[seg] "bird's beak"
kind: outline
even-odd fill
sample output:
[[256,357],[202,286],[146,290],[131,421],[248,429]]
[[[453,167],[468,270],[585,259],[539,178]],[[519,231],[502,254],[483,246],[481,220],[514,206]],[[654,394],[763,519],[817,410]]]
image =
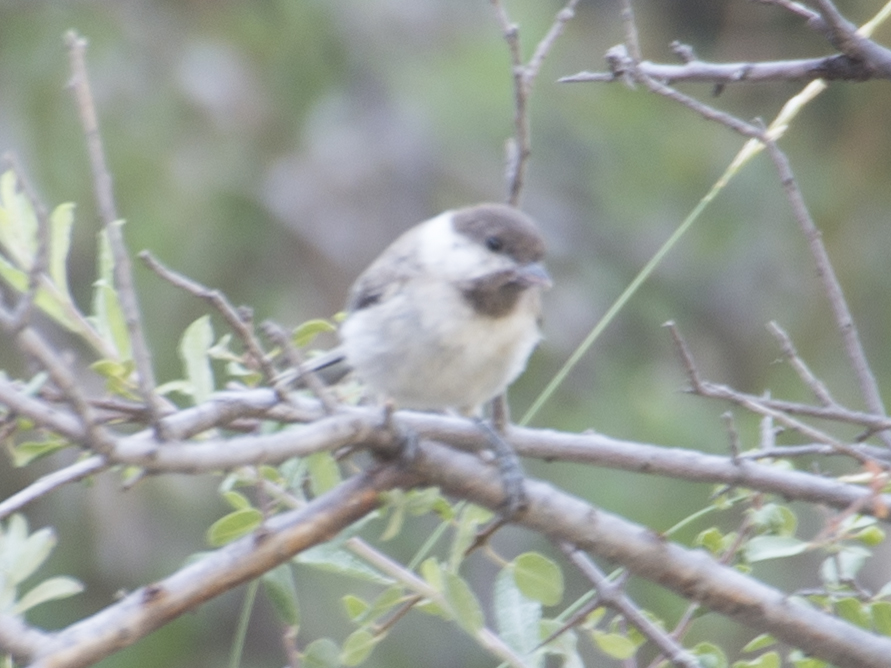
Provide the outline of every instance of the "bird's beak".
[[530,263],[520,268],[519,275],[531,285],[539,285],[546,289],[552,287],[552,280],[545,268],[541,263]]

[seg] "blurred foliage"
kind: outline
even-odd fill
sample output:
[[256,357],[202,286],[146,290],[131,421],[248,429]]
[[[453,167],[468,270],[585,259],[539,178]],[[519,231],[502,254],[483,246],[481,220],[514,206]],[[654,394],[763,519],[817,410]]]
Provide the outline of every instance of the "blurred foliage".
[[[487,1],[338,0],[53,2],[6,0],[0,6],[0,149],[17,153],[48,205],[76,202],[68,280],[72,294],[87,313],[97,264],[97,221],[83,139],[65,84],[68,74],[62,34],[71,27],[90,39],[88,62],[129,249],[149,248],[168,265],[288,326],[336,313],[356,273],[401,230],[445,208],[502,196],[503,149],[513,115],[507,51]],[[592,428],[620,437],[725,453],[724,407],[682,395],[683,375],[661,322],[676,319],[706,377],[749,391],[793,398],[806,396],[789,368],[772,364],[780,352],[763,325],[774,318],[789,331],[803,356],[840,401],[860,408],[857,390],[807,251],[769,160],[761,156],[731,184],[639,293],[538,417],[536,423],[567,430]],[[523,205],[545,228],[556,287],[548,296],[547,340],[512,393],[516,413],[527,405],[621,290],[719,175],[742,143],[740,138],[662,99],[618,85],[556,85],[558,76],[602,67],[601,53],[622,39],[617,3],[594,0],[583,3],[543,68],[532,102],[533,155]],[[891,358],[883,353],[891,318],[887,302],[891,153],[886,125],[891,93],[886,82],[835,85],[804,113],[783,142],[842,282],[881,386],[891,388]],[[122,497],[110,480],[98,480],[92,490],[68,489],[33,506],[31,525],[53,524],[64,546],[50,563],[86,582],[88,595],[38,609],[31,619],[53,629],[107,604],[114,592],[158,578],[204,545],[204,531],[225,510],[213,484],[169,477],[146,482]],[[640,0],[636,5],[646,57],[671,61],[670,41],[691,43],[703,59],[716,61],[806,57],[830,52],[818,36],[780,10],[738,0]],[[710,489],[577,466],[534,464],[531,472],[660,531],[704,505]],[[223,661],[237,612],[237,595],[231,595],[102,664],[211,666]],[[178,335],[205,313],[204,306],[137,266],[137,283],[160,382],[179,379]],[[425,631],[428,621],[408,620],[372,656],[382,665],[484,665],[489,658]],[[298,571],[296,586],[302,601],[320,601],[301,623],[308,639],[352,628],[330,593],[333,581]],[[798,87],[792,83],[730,86],[713,103],[744,118],[771,118]],[[505,0],[529,54],[561,3]],[[282,662],[269,609],[249,635],[245,657]],[[23,472],[1,468],[0,488],[17,490],[28,480]],[[852,20],[864,20],[878,3],[840,2]],[[684,608],[663,591],[651,606],[664,616]],[[758,424],[738,415],[743,447],[754,445]],[[4,343],[0,353],[2,367],[20,373],[19,356]],[[507,531],[498,539],[522,546],[529,539]],[[708,99],[707,86],[685,86],[683,90]],[[34,465],[39,474],[61,459]]]

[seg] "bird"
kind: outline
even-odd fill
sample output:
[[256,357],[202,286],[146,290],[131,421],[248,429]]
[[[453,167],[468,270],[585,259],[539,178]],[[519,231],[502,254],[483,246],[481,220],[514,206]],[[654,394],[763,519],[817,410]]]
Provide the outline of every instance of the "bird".
[[374,393],[401,408],[478,416],[486,403],[498,396],[524,371],[529,357],[542,338],[540,326],[542,294],[552,283],[544,266],[545,244],[536,222],[520,210],[506,204],[484,203],[444,212],[418,224],[397,237],[358,277],[350,289],[345,318],[339,328],[341,346],[311,366],[323,373],[326,366],[350,369]]

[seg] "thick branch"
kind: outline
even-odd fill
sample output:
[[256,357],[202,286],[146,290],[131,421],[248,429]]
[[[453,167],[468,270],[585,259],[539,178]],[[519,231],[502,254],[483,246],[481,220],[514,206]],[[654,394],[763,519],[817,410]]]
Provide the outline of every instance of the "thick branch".
[[[635,574],[660,584],[684,597],[695,601],[736,621],[803,649],[809,654],[836,664],[866,668],[887,668],[891,647],[891,639],[876,636],[816,610],[804,602],[718,563],[702,550],[689,550],[663,540],[651,530],[595,508],[544,483],[527,480],[526,489],[530,503],[528,511],[520,514],[518,522],[555,540],[569,542],[597,556],[619,563]],[[411,468],[430,483],[440,486],[443,491],[494,509],[503,502],[502,485],[496,470],[481,467],[477,458],[446,448],[426,445]]]
[[210,599],[260,575],[305,549],[325,541],[378,506],[380,492],[398,485],[410,485],[413,479],[395,467],[387,467],[365,474],[360,474],[315,500],[302,509],[273,518],[258,532],[240,539],[158,582],[139,589],[93,616],[56,633],[33,650],[31,668],[72,668],[88,666],[122,648],[130,645],[176,617]]
[[828,27],[827,36],[835,47],[852,58],[863,60],[868,68],[876,70],[877,75],[887,78],[891,78],[891,50],[883,47],[858,33],[856,26],[843,17],[830,0],[814,0],[820,11]]

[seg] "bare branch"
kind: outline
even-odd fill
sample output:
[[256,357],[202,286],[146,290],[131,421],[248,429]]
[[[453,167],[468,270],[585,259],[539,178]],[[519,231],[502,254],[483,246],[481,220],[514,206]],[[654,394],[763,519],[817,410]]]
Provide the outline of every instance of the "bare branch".
[[[831,307],[847,353],[867,407],[871,412],[882,416],[886,415],[885,409],[878,385],[869,364],[854,321],[845,299],[843,291],[834,270],[822,240],[822,236],[810,214],[801,192],[796,182],[788,159],[775,142],[768,138],[766,144],[769,154],[773,160],[797,221],[806,238],[817,267],[817,273],[822,283]],[[883,431],[878,435],[887,447],[891,448],[891,432]]]
[[140,393],[152,417],[152,424],[157,425],[161,413],[155,393],[155,382],[150,353],[142,325],[138,302],[133,281],[131,264],[124,240],[114,200],[112,179],[107,167],[93,98],[88,77],[85,59],[86,41],[72,30],[66,36],[71,72],[71,87],[74,94],[83,127],[89,155],[98,206],[114,260],[114,278],[130,339]]
[[95,455],[43,476],[23,489],[0,502],[0,520],[4,519],[13,513],[18,511],[33,501],[53,491],[66,484],[78,481],[102,471],[109,467],[103,456]]
[[[558,542],[568,542],[597,556],[622,564],[631,572],[652,581],[745,625],[806,650],[809,654],[839,665],[855,665],[861,668],[885,668],[891,647],[891,640],[859,629],[740,573],[733,568],[721,565],[701,550],[691,551],[661,539],[650,530],[594,507],[545,483],[527,480],[526,488],[530,501],[529,508],[519,515],[519,523]],[[443,491],[494,509],[503,501],[503,488],[496,470],[480,467],[476,457],[424,442],[424,446],[410,468],[428,483],[438,485]]]
[[869,68],[873,69],[881,76],[891,79],[891,50],[881,46],[875,42],[859,34],[856,26],[843,17],[830,0],[814,0],[820,11],[829,29],[827,35],[834,46],[847,55],[856,60],[862,60]]
[[31,668],[76,668],[88,666],[143,637],[176,617],[288,560],[297,553],[326,540],[379,506],[380,492],[398,485],[412,485],[413,477],[397,467],[385,467],[368,473],[355,476],[302,508],[270,519],[260,531],[229,544],[160,581],[139,589],[94,615],[49,636],[31,656]]
[[828,389],[810,370],[798,354],[790,337],[774,320],[768,323],[768,330],[777,338],[781,345],[783,353],[801,379],[811,390],[817,399],[826,407],[833,407],[837,406]]
[[[450,608],[441,592],[401,565],[370,546],[359,538],[354,537],[346,540],[346,547],[352,552],[370,564],[383,573],[389,576],[410,590],[422,596],[426,599],[436,602],[446,609]],[[499,636],[488,628],[484,627],[475,632],[475,637],[485,649],[511,666],[518,668],[525,668],[526,664],[503,642]]]
[[[638,62],[638,68],[641,73],[661,83],[670,84],[681,82],[692,82],[719,84],[778,82],[800,82],[818,79],[862,82],[878,77],[877,72],[860,61],[854,60],[845,55],[835,55],[826,57],[779,61],[755,62],[715,63],[699,60],[694,60],[680,64],[655,63],[648,61]],[[561,83],[612,82],[622,80],[623,70],[615,69],[608,72],[592,72],[584,71],[557,79]]]
[[242,342],[251,358],[261,371],[266,381],[271,383],[277,374],[269,360],[254,332],[249,319],[241,309],[236,309],[221,291],[209,288],[185,276],[166,267],[148,251],[144,250],[137,255],[146,266],[166,281],[192,295],[207,302],[218,311]]
[[[23,352],[36,361],[48,374],[81,420],[83,431],[82,443],[101,453],[111,447],[112,440],[108,432],[98,425],[92,408],[81,391],[78,382],[67,365],[33,328],[27,327],[18,332],[15,337],[16,342]],[[9,325],[4,315],[0,320],[5,328]]]
[[512,22],[501,0],[491,0],[509,48],[514,84],[514,120],[515,134],[508,144],[506,167],[506,179],[508,188],[507,203],[518,207],[524,182],[526,166],[531,153],[531,143],[528,113],[528,101],[534,82],[547,55],[564,29],[565,25],[574,15],[574,10],[579,0],[568,0],[566,4],[557,14],[549,30],[538,44],[527,65],[523,63],[518,26]]
[[4,648],[7,652],[20,659],[32,656],[47,642],[50,635],[28,626],[21,618],[12,615],[0,613],[0,647]]
[[[301,352],[291,341],[285,332],[278,324],[271,321],[265,321],[261,326],[263,333],[276,345],[280,347],[289,366],[297,370],[296,378],[300,380],[318,399],[327,414],[333,414],[337,409],[337,402],[323,382],[313,370],[305,366],[305,361]],[[287,401],[287,391],[288,382],[276,378],[272,379],[274,390]]]

